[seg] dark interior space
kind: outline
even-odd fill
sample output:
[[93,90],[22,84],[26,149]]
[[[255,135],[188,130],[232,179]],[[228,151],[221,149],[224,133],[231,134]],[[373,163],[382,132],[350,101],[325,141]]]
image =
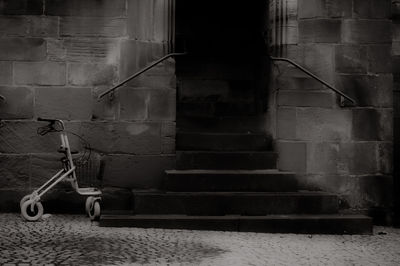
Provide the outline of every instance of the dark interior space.
[[267,10],[266,0],[251,1],[245,5],[238,1],[190,1],[178,0],[176,7],[176,40],[177,50],[186,50],[189,55],[177,58],[178,95],[177,114],[178,130],[190,130],[193,125],[199,130],[209,129],[214,130],[230,130],[232,125],[228,122],[223,125],[222,120],[230,119],[236,125],[241,122],[243,117],[251,117],[250,120],[259,121],[252,125],[245,126],[242,130],[253,132],[266,126],[259,123],[261,115],[266,111],[268,75],[267,48],[265,40],[265,25]]

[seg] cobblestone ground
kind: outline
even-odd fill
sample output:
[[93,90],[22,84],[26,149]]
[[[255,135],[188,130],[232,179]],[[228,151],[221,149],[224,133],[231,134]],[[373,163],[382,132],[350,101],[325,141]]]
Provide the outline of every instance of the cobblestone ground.
[[341,236],[278,234],[268,234],[224,232],[123,228],[101,228],[95,223],[91,223],[85,216],[53,215],[42,221],[33,223],[23,221],[18,214],[0,214],[0,264],[5,265],[162,265],[320,265],[400,265],[400,229],[376,227],[373,236]]

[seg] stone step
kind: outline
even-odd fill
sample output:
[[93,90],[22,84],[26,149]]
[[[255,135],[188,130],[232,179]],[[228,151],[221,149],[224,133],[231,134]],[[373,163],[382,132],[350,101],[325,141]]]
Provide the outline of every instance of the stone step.
[[164,183],[165,191],[193,191],[197,192],[202,191],[238,191],[267,192],[282,192],[297,191],[297,181],[294,173],[284,172],[280,172],[276,170],[253,170],[249,171],[243,170],[170,170],[166,172]]
[[270,151],[249,151],[231,152],[227,151],[223,152],[207,151],[176,151],[176,169],[181,170],[199,169],[218,170],[251,170],[272,169],[276,169],[277,153]]
[[248,133],[250,134],[234,133],[208,133],[186,132],[178,132],[176,136],[176,146],[177,150],[191,150],[214,151],[263,151],[272,149],[272,138],[264,134]]
[[124,215],[102,215],[100,222],[100,227],[127,227],[150,228],[176,229],[199,230],[249,232],[272,233],[318,234],[372,234],[372,219],[366,216],[360,215],[342,215],[338,214],[326,215],[279,215],[257,216],[197,216],[175,215],[134,215],[126,214]]
[[153,192],[133,191],[133,209],[135,214],[175,214],[198,215],[229,215],[233,214],[242,215],[250,215],[254,216],[258,215],[279,214],[330,214],[338,212],[338,199],[336,195],[320,192],[220,192]]
[[266,115],[254,116],[221,117],[194,117],[177,115],[177,120],[178,130],[182,129],[186,132],[198,132],[221,133],[225,132],[240,133],[265,133],[267,129],[266,126],[268,119]]

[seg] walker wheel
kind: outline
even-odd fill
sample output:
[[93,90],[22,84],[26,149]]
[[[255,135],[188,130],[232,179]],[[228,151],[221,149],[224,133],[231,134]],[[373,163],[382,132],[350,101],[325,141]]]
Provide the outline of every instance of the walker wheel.
[[20,207],[22,210],[22,207],[23,203],[30,199],[31,195],[30,194],[25,196],[21,199],[20,203]]
[[43,214],[43,205],[39,202],[33,202],[35,201],[28,199],[30,200],[27,200],[22,204],[21,211],[22,216],[28,221],[36,221],[41,218],[41,217]]
[[88,216],[89,216],[90,211],[91,207],[92,206],[94,201],[94,197],[92,196],[88,196],[90,197],[87,197],[85,204],[85,210]]
[[93,204],[92,204],[88,214],[92,222],[93,221],[99,221],[101,212],[100,201],[101,200],[94,200]]

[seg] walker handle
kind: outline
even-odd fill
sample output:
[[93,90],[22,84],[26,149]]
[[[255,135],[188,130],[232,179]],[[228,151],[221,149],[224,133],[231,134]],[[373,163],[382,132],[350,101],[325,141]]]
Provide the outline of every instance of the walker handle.
[[37,121],[45,122],[49,122],[50,124],[50,126],[53,126],[57,121],[61,126],[62,130],[64,130],[65,129],[64,124],[65,123],[61,120],[57,119],[55,119],[39,118],[41,117],[37,118]]

